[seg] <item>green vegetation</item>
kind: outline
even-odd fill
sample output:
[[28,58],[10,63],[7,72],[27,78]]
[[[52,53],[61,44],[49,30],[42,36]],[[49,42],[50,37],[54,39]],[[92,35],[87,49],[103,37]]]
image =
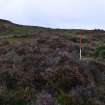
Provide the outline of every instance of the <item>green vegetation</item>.
[[60,91],[60,93],[57,98],[58,103],[61,105],[93,105],[89,102],[87,101],[89,100],[85,100],[83,99],[79,102],[72,96],[71,95],[66,93],[62,91]]
[[28,36],[24,35],[22,36],[16,36],[10,37],[6,39],[10,44],[15,44],[22,41],[30,41],[32,39],[31,36]]
[[7,40],[10,44],[14,44],[19,40],[17,38],[13,37],[9,38]]
[[97,57],[104,59],[105,59],[105,46],[100,46],[96,48],[95,53],[95,57],[96,57],[99,58]]
[[0,105],[26,105],[26,101],[25,100],[18,97],[17,97],[15,93],[16,91],[11,92],[13,91],[9,92],[7,92],[1,96],[0,97]]
[[73,101],[73,98],[69,95],[65,93],[61,90],[60,89],[60,94],[58,95],[57,100],[60,105],[75,105]]

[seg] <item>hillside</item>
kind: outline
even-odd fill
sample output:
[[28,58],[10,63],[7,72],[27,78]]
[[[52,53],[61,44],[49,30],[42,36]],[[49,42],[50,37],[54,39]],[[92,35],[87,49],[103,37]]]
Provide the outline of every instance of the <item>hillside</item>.
[[[85,30],[73,29],[69,30],[63,29],[53,29],[34,26],[27,26],[15,24],[9,21],[4,20],[0,20],[0,105],[105,105],[105,30]],[[83,39],[82,60],[79,59],[79,42],[81,32],[83,35]]]

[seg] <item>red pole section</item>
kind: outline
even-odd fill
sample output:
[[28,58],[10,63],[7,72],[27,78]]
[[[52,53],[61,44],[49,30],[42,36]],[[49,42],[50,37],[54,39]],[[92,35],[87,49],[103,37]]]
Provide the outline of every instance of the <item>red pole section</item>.
[[81,50],[83,46],[82,43],[82,38],[83,36],[81,32],[80,37],[80,46]]

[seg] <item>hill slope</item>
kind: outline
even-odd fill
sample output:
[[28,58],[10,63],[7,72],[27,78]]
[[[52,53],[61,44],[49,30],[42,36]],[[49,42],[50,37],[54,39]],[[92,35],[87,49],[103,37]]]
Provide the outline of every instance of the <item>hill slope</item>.
[[[5,27],[0,28],[2,30],[0,34],[0,105],[59,105],[78,105],[76,104],[83,105],[105,105],[105,62],[104,64],[105,58],[105,50],[104,46],[105,42],[105,32],[102,30],[78,30],[54,29],[39,27],[18,25],[4,20],[0,20],[0,24],[4,25],[9,23],[11,26],[5,28]],[[83,49],[82,51],[83,59],[79,61],[79,39],[80,33],[83,33]],[[91,38],[91,45],[89,44]]]

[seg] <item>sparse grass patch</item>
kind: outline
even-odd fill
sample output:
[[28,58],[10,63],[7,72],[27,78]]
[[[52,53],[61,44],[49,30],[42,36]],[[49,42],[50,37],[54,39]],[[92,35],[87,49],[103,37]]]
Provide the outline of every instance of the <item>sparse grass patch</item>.
[[17,38],[12,37],[7,39],[8,40],[10,44],[12,44],[16,43],[17,39]]
[[71,96],[67,94],[62,91],[61,91],[57,98],[58,103],[60,103],[60,105],[75,105],[73,102],[73,100]]
[[71,33],[65,32],[64,34],[64,38],[69,39],[73,37],[73,34]]
[[27,36],[23,35],[25,36],[15,36],[8,38],[7,37],[7,41],[11,44],[14,44],[20,41],[28,41],[33,38],[30,37],[32,36]]

